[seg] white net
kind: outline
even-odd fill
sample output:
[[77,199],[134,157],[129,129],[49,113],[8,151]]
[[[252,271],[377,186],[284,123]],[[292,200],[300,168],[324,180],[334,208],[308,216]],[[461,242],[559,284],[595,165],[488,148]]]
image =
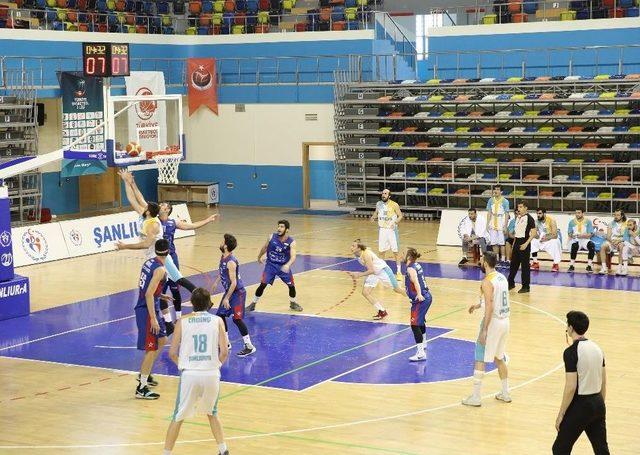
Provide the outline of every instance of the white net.
[[157,163],[158,171],[158,183],[165,184],[179,184],[178,175],[179,165],[183,155],[178,150],[176,153],[156,154],[151,158]]

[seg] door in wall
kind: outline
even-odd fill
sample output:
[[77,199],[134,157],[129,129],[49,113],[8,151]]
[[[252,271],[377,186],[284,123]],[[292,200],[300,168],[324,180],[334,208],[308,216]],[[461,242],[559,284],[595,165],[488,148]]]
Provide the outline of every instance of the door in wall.
[[121,202],[120,179],[114,167],[108,167],[105,173],[82,176],[79,177],[79,204],[80,212],[100,210],[117,207],[121,206]]

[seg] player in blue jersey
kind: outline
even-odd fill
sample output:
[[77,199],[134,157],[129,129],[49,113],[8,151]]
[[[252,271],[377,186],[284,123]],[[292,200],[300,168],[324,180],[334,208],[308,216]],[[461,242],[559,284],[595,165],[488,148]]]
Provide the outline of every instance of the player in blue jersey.
[[[189,223],[182,220],[169,218],[173,209],[172,204],[168,202],[164,202],[160,204],[159,219],[161,223],[163,231],[163,237],[169,241],[170,255],[177,269],[179,269],[179,260],[174,241],[176,230],[193,230],[204,226],[216,220],[218,215],[214,214],[200,221]],[[169,277],[165,285],[164,293],[168,288],[171,292],[173,299],[173,303],[176,315],[176,320],[181,317],[181,308],[182,298],[179,289],[179,285]]]
[[277,276],[289,287],[290,309],[297,311],[303,311],[303,309],[296,301],[296,290],[293,275],[290,269],[296,258],[296,243],[294,239],[289,236],[290,223],[286,220],[278,221],[277,230],[262,247],[258,255],[258,262],[262,264],[262,258],[266,255],[266,262],[262,277],[261,282],[255,293],[252,303],[247,307],[247,311],[254,311],[258,301],[262,296],[267,285],[272,285]]
[[233,321],[243,338],[244,344],[244,348],[236,354],[240,357],[245,357],[256,352],[256,348],[252,343],[247,326],[243,320],[245,311],[246,291],[239,272],[239,262],[232,253],[237,246],[237,240],[232,234],[224,234],[224,239],[220,246],[222,254],[219,265],[219,273],[215,280],[213,287],[214,292],[217,288],[219,283],[222,283],[224,294],[216,314],[223,319],[225,330],[228,333],[227,317],[232,316]]
[[410,323],[416,345],[416,354],[408,359],[412,362],[426,361],[426,314],[432,303],[432,297],[426,284],[423,270],[421,265],[417,261],[421,255],[415,248],[408,248],[405,259],[406,268],[405,281],[405,287],[407,295],[411,302],[411,314]]
[[160,239],[155,242],[155,257],[146,260],[142,267],[139,280],[139,293],[137,302],[135,306],[135,314],[138,331],[137,349],[146,351],[140,369],[139,383],[135,394],[136,398],[154,400],[160,395],[149,390],[149,386],[157,385],[156,381],[149,381],[152,368],[159,353],[167,342],[167,336],[165,322],[161,314],[160,299],[166,277],[165,262],[169,252],[168,240]]

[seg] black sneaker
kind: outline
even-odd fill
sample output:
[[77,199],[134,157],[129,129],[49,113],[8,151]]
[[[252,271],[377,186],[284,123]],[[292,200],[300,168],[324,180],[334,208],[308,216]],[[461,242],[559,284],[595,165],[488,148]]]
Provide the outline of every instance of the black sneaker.
[[516,287],[515,284],[509,284],[508,286],[508,290],[510,291],[514,289]]
[[[150,375],[149,374],[147,381],[147,385],[150,387],[154,387],[158,386],[158,382]],[[137,379],[139,383],[140,381],[140,374],[138,374]]]
[[459,261],[458,266],[461,266],[467,264],[469,262],[468,259],[469,258],[464,257]]
[[522,287],[518,292],[518,294],[528,293],[530,292],[530,288],[528,287]]
[[255,353],[257,349],[256,350],[255,346],[245,344],[245,347],[240,351],[237,354],[238,357],[245,357],[251,355]]
[[568,269],[568,272],[574,272],[575,270],[575,269],[574,265],[570,265]]
[[157,393],[150,391],[150,390],[147,386],[143,387],[137,386],[135,396],[137,399],[154,400],[158,399],[160,395]]
[[295,311],[302,312],[303,310],[303,309],[300,305],[295,302],[290,302],[290,309]]
[[594,273],[593,272],[592,266],[588,265],[586,268],[586,272],[590,273]]
[[256,306],[256,302],[252,302],[249,306],[246,307],[246,311],[249,312],[255,311]]
[[229,451],[227,450],[225,450],[224,453],[220,453],[219,451],[219,455],[229,455]]

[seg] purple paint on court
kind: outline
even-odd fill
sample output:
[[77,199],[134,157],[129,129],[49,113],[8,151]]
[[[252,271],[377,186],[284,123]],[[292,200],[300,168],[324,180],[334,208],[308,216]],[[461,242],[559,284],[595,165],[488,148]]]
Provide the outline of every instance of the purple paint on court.
[[[293,390],[302,390],[330,379],[345,382],[395,384],[440,381],[466,377],[471,374],[473,358],[473,342],[446,338],[449,329],[428,327],[427,338],[443,335],[428,344],[428,361],[417,364],[408,363],[407,357],[413,354],[413,337],[407,325],[308,316],[303,314],[277,314],[258,312],[247,315],[246,321],[258,351],[255,356],[243,359],[233,356],[223,370],[223,380],[250,385],[260,385]],[[138,369],[143,354],[135,349],[136,331],[133,310],[138,290],[127,291],[36,312],[26,316],[0,322],[0,355],[5,356],[134,371]],[[532,284],[640,291],[640,279],[564,273],[533,272]],[[361,266],[349,258],[301,255],[293,268],[296,273],[320,269],[337,270],[362,270]],[[430,277],[476,280],[482,278],[479,269],[424,263],[426,275]],[[248,286],[259,282],[263,267],[256,263],[241,264],[242,278]],[[165,350],[156,364],[155,372],[175,375],[179,372],[170,361]],[[195,284],[209,287],[216,272],[191,277]],[[234,325],[230,324],[230,337],[236,351],[241,348],[241,340]],[[262,302],[258,308],[267,312],[269,304]],[[430,311],[432,316],[439,305],[436,300]],[[368,316],[367,307],[363,304],[363,313]],[[134,286],[136,276],[130,280]]]

